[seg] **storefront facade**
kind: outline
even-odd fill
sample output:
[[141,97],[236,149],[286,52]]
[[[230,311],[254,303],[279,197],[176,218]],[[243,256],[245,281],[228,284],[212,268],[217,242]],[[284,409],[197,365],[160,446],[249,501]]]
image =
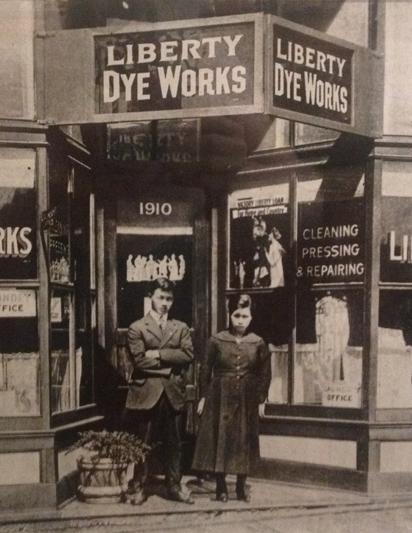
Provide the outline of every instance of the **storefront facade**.
[[[76,456],[65,453],[81,429],[117,426],[131,365],[125,353],[124,332],[131,321],[145,312],[147,281],[164,273],[179,284],[174,313],[192,327],[196,353],[189,399],[188,441],[193,442],[195,426],[196,377],[207,335],[227,325],[227,302],[239,293],[251,294],[254,307],[254,330],[270,344],[272,377],[260,437],[262,462],[255,475],[274,479],[325,484],[365,492],[408,491],[412,478],[412,365],[411,361],[412,257],[411,108],[407,89],[408,69],[401,61],[405,47],[411,48],[407,23],[412,13],[408,2],[306,2],[189,2],[166,9],[164,3],[114,2],[103,8],[100,2],[5,0],[2,4],[1,69],[10,73],[0,101],[0,221],[0,322],[1,326],[0,423],[0,509],[51,508],[73,496],[76,484]],[[307,125],[267,115],[151,120],[111,128],[94,124],[59,126],[38,119],[40,57],[38,43],[49,32],[75,28],[103,27],[117,22],[197,19],[265,12],[377,52],[385,59],[384,75],[374,80],[377,89],[370,97],[384,133],[376,138]],[[344,111],[344,92],[339,97],[339,110]],[[13,46],[13,62],[5,52]]]

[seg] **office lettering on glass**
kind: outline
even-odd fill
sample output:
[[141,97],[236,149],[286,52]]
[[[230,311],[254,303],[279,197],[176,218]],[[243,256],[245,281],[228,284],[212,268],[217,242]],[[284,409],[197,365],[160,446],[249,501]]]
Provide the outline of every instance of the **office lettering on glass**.
[[254,58],[252,53],[254,46],[254,25],[250,23],[243,23],[201,28],[144,32],[95,37],[97,101],[96,113],[119,113],[154,110],[229,105],[253,104],[253,80]]

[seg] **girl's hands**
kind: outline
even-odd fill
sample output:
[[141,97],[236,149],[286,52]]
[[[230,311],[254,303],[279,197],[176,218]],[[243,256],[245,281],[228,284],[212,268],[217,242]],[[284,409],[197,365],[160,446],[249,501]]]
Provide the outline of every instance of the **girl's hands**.
[[197,414],[200,415],[201,415],[204,407],[205,399],[204,397],[199,400],[199,401],[197,409]]

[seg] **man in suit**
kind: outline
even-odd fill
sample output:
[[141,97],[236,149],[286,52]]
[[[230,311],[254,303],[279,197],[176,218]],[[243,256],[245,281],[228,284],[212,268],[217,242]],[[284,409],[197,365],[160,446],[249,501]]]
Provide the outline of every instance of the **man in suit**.
[[[128,428],[132,428],[148,445],[159,440],[163,443],[164,450],[163,454],[166,488],[170,499],[184,503],[194,503],[190,495],[182,490],[181,481],[180,450],[180,438],[179,431],[181,414],[185,406],[186,371],[192,362],[194,357],[191,336],[187,325],[177,320],[169,320],[168,315],[174,299],[175,283],[165,278],[158,278],[151,283],[149,295],[151,302],[151,309],[145,317],[131,324],[127,334],[129,352],[134,368],[125,407],[125,421]],[[147,499],[146,485],[147,475],[147,464],[136,464],[131,491],[131,502],[140,505]]]

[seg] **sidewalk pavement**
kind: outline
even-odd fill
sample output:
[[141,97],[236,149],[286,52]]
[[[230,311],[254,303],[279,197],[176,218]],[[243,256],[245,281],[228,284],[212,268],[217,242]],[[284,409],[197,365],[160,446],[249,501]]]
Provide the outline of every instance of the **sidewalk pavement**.
[[[150,487],[148,500],[142,506],[134,506],[129,503],[103,504],[87,504],[74,500],[58,510],[32,513],[0,515],[0,533],[14,533],[18,531],[43,533],[63,531],[67,533],[77,532],[84,528],[90,533],[104,531],[122,533],[141,531],[168,531],[172,529],[179,531],[205,531],[220,525],[231,524],[230,531],[241,533],[248,523],[248,531],[290,531],[285,529],[264,529],[263,524],[268,525],[270,520],[292,519],[309,520],[315,516],[338,515],[379,511],[388,511],[401,508],[411,508],[410,528],[399,531],[412,531],[412,492],[407,494],[371,495],[314,486],[292,484],[273,481],[253,479],[248,480],[251,497],[250,503],[236,501],[235,490],[235,477],[228,476],[229,499],[227,503],[217,502],[214,498],[214,483],[210,481],[200,482],[196,477],[185,477],[183,483],[191,491],[195,501],[193,505],[173,502],[166,499],[163,486],[160,479],[154,480]],[[293,529],[293,531],[313,531],[308,529]],[[348,528],[339,531],[356,531]],[[318,529],[322,533],[327,530]]]

